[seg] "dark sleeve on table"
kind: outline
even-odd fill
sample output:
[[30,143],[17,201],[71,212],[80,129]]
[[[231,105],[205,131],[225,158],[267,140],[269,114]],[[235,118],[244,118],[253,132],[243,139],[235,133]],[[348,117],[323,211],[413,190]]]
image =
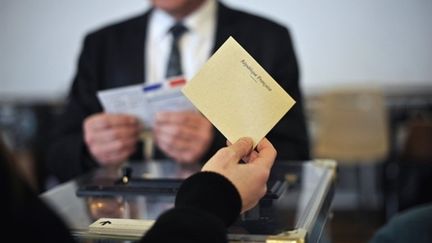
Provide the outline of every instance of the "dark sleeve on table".
[[241,199],[237,190],[231,182],[221,175],[211,172],[200,172],[187,179],[182,185],[177,193],[175,207],[160,216],[153,227],[148,231],[142,239],[142,242],[212,242],[216,243],[223,242],[227,242],[227,227],[231,225],[238,217],[241,209]]

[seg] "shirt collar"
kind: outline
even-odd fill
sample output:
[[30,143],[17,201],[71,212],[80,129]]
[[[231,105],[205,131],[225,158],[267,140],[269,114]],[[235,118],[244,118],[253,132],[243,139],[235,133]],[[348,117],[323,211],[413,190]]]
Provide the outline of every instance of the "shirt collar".
[[188,29],[193,32],[203,32],[203,30],[210,21],[214,21],[214,17],[216,13],[217,5],[215,0],[206,0],[200,8],[196,11],[195,11],[184,19],[183,22]]
[[[204,27],[205,29],[207,24],[208,25],[210,21],[214,21],[214,16],[216,15],[217,5],[216,0],[206,0],[200,8],[189,15],[183,19],[183,24],[187,27],[189,31],[194,32],[202,32]],[[161,40],[168,35],[169,28],[177,21],[172,16],[165,12],[159,9],[155,8],[151,14],[151,22],[157,24],[158,28],[151,28],[152,34],[156,39]]]

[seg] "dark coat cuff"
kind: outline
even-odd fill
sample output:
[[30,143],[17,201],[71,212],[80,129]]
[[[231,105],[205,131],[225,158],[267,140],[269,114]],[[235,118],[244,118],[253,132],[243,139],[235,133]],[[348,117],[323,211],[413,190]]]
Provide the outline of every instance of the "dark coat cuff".
[[161,242],[192,243],[197,242],[220,243],[227,243],[227,230],[223,222],[216,216],[205,211],[194,208],[175,208],[167,211],[160,216],[153,226],[144,236],[140,241],[144,243]]
[[240,194],[234,185],[226,178],[218,173],[210,172],[200,172],[185,180],[180,187],[176,197],[175,206],[177,208],[194,208],[205,211],[216,216],[222,220],[226,226],[230,226],[236,220],[240,213],[242,204]]

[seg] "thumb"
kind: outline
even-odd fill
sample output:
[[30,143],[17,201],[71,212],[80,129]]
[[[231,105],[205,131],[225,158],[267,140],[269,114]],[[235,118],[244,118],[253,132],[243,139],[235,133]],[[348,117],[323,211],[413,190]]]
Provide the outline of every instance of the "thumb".
[[234,158],[235,157],[239,160],[244,157],[248,155],[252,150],[253,146],[253,142],[251,138],[246,137],[242,137],[244,138],[241,138],[227,148],[233,151]]

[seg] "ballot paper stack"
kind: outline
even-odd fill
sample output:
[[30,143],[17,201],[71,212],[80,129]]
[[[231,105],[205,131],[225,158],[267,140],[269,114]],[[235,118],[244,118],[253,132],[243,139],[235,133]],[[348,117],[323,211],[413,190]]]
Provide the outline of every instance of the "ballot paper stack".
[[194,111],[196,110],[193,104],[182,94],[181,89],[186,82],[183,78],[178,77],[158,83],[147,85],[140,84],[99,91],[97,95],[105,112],[110,113],[135,115],[147,128],[153,128],[155,114],[160,111]]
[[113,218],[100,218],[89,226],[89,233],[92,234],[107,236],[107,237],[111,236],[115,237],[116,236],[128,237],[133,238],[137,238],[141,237],[144,233],[150,229],[154,223],[154,220],[125,219]]

